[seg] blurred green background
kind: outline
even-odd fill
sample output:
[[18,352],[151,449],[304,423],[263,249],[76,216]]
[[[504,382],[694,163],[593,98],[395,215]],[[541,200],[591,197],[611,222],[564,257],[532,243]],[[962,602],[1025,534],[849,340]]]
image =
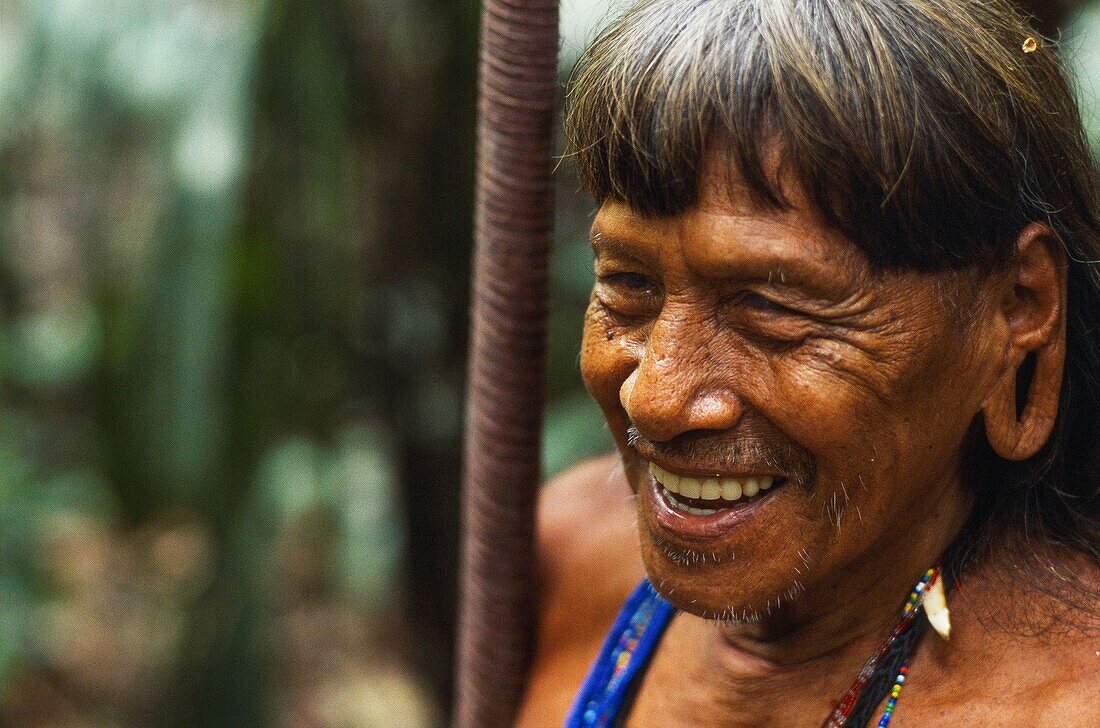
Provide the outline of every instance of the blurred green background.
[[[478,5],[463,0],[0,0],[0,724],[15,726],[440,726],[449,702],[466,309],[472,209],[474,96]],[[560,171],[545,452],[548,475],[611,444],[576,375],[576,349],[591,278],[586,232],[592,210],[565,166]],[[1064,33],[1066,51],[1079,74],[1093,139],[1100,140],[1100,2],[1075,11]],[[563,74],[607,11],[608,0],[564,1]]]

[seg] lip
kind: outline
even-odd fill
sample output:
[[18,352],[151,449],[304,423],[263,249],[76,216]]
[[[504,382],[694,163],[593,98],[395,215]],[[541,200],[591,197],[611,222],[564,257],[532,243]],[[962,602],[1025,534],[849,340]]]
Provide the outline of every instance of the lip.
[[773,498],[775,494],[783,489],[784,484],[767,492],[763,497],[731,507],[709,515],[696,515],[677,510],[665,497],[663,487],[650,475],[646,489],[649,509],[653,520],[665,540],[697,546],[702,546],[715,543],[729,536],[732,532],[753,519]]
[[642,456],[644,459],[675,475],[699,478],[727,478],[738,479],[770,477],[778,480],[787,476],[777,471],[760,470],[744,471],[722,471],[718,469],[707,469]]

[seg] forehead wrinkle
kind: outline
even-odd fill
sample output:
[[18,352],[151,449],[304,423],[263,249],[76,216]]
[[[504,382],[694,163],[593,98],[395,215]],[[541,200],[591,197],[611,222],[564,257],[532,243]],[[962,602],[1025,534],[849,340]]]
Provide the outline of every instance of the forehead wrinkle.
[[686,259],[700,276],[745,277],[783,283],[783,279],[833,288],[840,283],[849,283],[861,268],[861,258],[854,243],[827,223],[821,211],[816,209],[785,157],[786,147],[781,139],[773,137],[762,152],[763,173],[781,200],[778,206],[759,199],[722,144],[714,145],[704,159],[698,204],[684,215],[687,224],[682,232]]

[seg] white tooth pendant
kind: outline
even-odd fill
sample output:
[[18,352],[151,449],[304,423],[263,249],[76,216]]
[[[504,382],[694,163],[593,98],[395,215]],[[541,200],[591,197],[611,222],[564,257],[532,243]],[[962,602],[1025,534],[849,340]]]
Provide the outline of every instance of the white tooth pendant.
[[930,624],[943,639],[949,640],[950,634],[950,616],[944,590],[942,573],[932,583],[924,594],[923,607]]

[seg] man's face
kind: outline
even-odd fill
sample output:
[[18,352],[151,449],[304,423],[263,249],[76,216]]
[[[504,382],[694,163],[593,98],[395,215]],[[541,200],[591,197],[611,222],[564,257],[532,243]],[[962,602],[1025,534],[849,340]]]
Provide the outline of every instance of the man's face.
[[825,226],[796,190],[786,188],[795,209],[773,212],[754,205],[713,170],[704,175],[699,203],[680,217],[648,218],[617,202],[603,205],[593,225],[596,283],[586,319],[581,365],[585,382],[603,410],[636,494],[642,552],[651,581],[681,609],[703,616],[741,619],[826,599],[842,583],[853,589],[884,569],[912,569],[905,556],[944,541],[943,529],[958,526],[970,504],[960,484],[961,448],[987,385],[977,327],[965,324],[975,299],[966,275],[876,271],[852,242]]

